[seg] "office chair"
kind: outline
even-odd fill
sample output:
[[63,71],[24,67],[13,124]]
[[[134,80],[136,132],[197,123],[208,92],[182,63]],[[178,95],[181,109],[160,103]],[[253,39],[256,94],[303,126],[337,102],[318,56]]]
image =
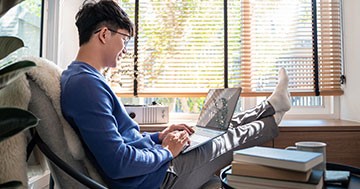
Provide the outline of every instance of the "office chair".
[[[46,158],[51,172],[50,188],[65,188],[77,188],[75,189],[88,188],[100,189],[107,188],[100,175],[90,161],[86,156],[80,140],[75,132],[63,117],[61,112],[60,103],[60,78],[62,70],[52,62],[42,58],[28,57],[27,59],[35,62],[37,66],[29,71],[26,76],[15,82],[17,86],[12,89],[8,89],[13,93],[18,93],[21,98],[23,92],[30,93],[31,97],[28,99],[22,100],[25,107],[40,119],[39,124],[34,128],[30,130],[32,138],[28,144],[27,153],[28,158],[35,146],[37,146]],[[206,188],[213,188],[215,184],[211,184],[215,181],[211,180],[203,185]],[[9,95],[4,96],[0,98],[9,98]],[[21,88],[23,91],[16,91]]]
[[51,171],[51,178],[54,178],[55,185],[59,188],[106,188],[99,174],[86,156],[79,138],[71,127],[62,116],[60,105],[60,76],[62,70],[53,63],[44,59],[38,58],[29,58],[35,62],[38,66],[27,73],[27,79],[31,93],[31,98],[29,103],[28,110],[30,111],[40,119],[38,126],[31,130],[33,138],[28,147],[28,152],[30,152],[33,145],[36,144],[49,161],[49,167]]

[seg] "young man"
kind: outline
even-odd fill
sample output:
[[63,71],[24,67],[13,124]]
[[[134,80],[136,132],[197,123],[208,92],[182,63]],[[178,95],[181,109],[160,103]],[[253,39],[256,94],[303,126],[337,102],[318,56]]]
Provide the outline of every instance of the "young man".
[[288,80],[285,70],[280,70],[279,83],[273,95],[253,109],[241,113],[235,116],[232,122],[232,126],[227,133],[200,147],[185,154],[179,155],[184,146],[189,142],[189,137],[193,132],[192,128],[184,124],[172,125],[160,132],[151,134],[139,132],[139,126],[129,117],[124,108],[108,85],[101,71],[107,67],[115,67],[117,62],[126,51],[126,44],[134,34],[133,25],[127,15],[113,0],[101,0],[96,3],[85,3],[76,16],[76,24],[79,33],[80,47],[76,58],[63,73],[61,79],[61,104],[64,117],[77,132],[107,185],[111,188],[188,188],[196,185],[201,186],[215,172],[231,162],[232,156],[232,151],[236,149],[260,144],[269,140],[276,136],[278,131],[277,126],[284,113],[290,109],[290,104],[287,90]]

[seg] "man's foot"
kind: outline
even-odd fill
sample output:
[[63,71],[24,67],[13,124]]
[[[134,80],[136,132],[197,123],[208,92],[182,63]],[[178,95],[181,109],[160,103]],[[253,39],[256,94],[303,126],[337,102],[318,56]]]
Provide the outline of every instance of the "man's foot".
[[290,94],[288,91],[288,85],[289,79],[285,69],[282,67],[279,71],[279,76],[278,83],[274,91],[267,100],[273,107],[276,113],[275,113],[274,117],[277,124],[279,124],[283,116],[291,107]]

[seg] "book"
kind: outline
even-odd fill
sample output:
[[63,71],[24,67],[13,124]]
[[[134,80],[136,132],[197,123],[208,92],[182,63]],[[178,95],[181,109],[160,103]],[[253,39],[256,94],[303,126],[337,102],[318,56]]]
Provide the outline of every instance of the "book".
[[235,188],[261,189],[290,189],[288,188],[295,189],[322,189],[323,185],[323,171],[319,170],[312,170],[311,173],[309,180],[307,182],[293,181],[287,181],[274,179],[262,178],[235,175],[231,173],[230,169],[227,173],[226,171],[227,177],[227,181],[229,185]]
[[255,146],[248,148],[234,151],[233,160],[237,161],[257,164],[286,169],[305,172],[311,169],[315,166],[323,162],[323,157],[322,153],[301,151],[295,150],[289,150],[281,149],[266,147]]
[[296,181],[300,181],[304,182],[308,181],[311,173],[311,170],[305,172],[297,171],[290,170],[273,167],[255,164],[236,161],[234,161],[230,164],[232,164],[232,174],[237,175],[245,176],[249,176],[263,178],[277,179],[281,180]]
[[346,171],[332,170],[326,170],[325,173],[324,182],[328,185],[343,186],[347,186],[350,180],[350,171]]

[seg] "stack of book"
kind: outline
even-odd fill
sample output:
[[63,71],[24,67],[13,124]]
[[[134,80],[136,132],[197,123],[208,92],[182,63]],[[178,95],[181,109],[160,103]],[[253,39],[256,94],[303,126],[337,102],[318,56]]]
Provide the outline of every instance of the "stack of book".
[[250,148],[235,151],[233,156],[232,169],[227,172],[227,181],[229,185],[236,188],[261,189],[279,189],[283,188],[304,189],[321,189],[323,186],[323,171],[319,170],[315,170],[312,168],[319,164],[323,161],[323,155],[320,153],[289,150],[255,146]]

